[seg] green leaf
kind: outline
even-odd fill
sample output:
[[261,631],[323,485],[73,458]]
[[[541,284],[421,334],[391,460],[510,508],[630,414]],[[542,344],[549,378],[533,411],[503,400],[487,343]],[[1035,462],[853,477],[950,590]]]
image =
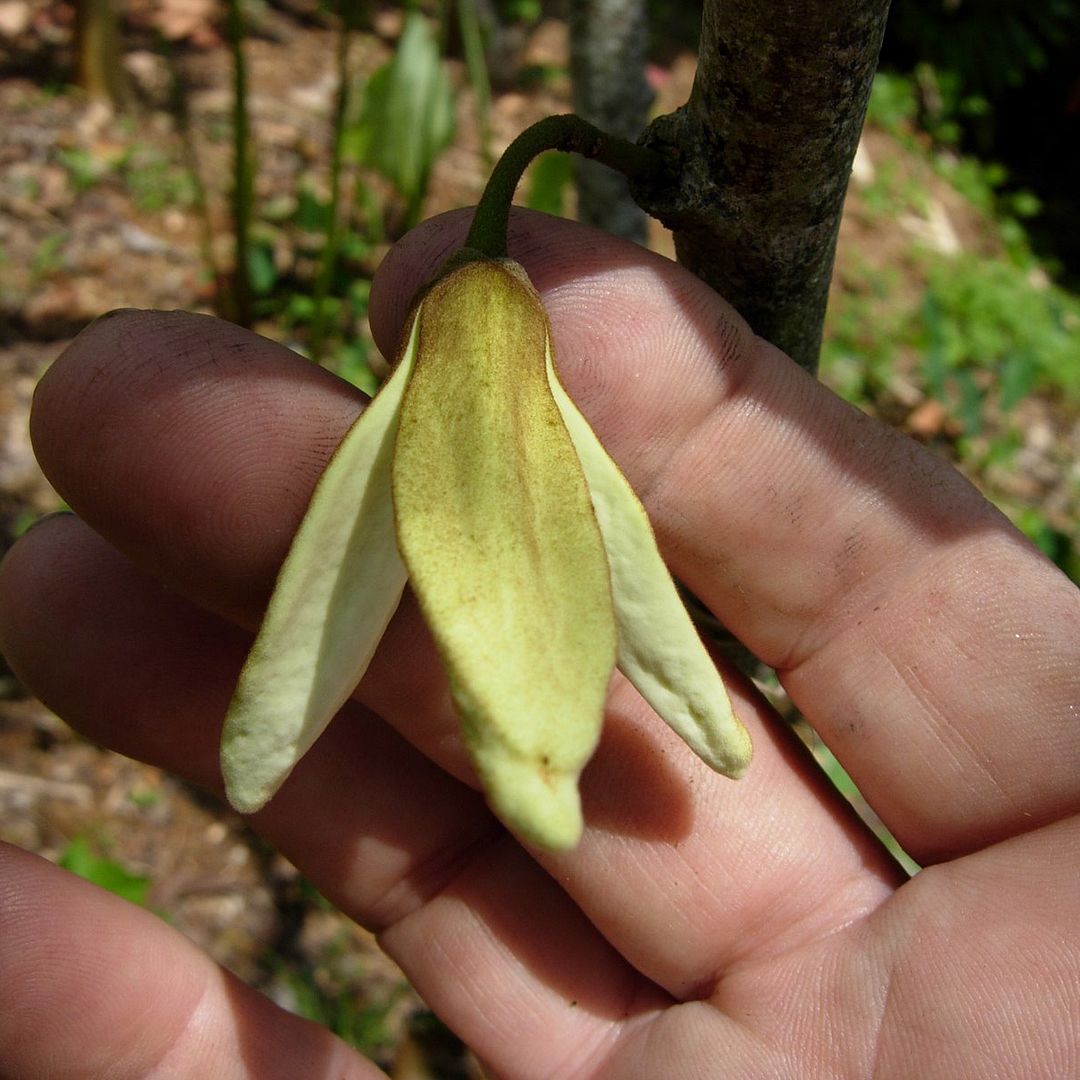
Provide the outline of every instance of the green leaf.
[[145,876],[130,873],[117,863],[96,853],[85,836],[79,835],[71,840],[60,857],[59,866],[136,905],[145,906],[151,883]]
[[527,201],[529,208],[557,216],[562,216],[564,207],[564,193],[571,176],[571,158],[567,153],[554,152],[541,155],[533,166],[531,172],[531,184]]
[[251,287],[253,292],[258,295],[266,295],[270,293],[278,277],[277,269],[274,263],[272,248],[266,244],[259,243],[251,245],[248,249],[248,274]]
[[921,365],[922,375],[932,395],[940,401],[947,395],[945,383],[949,367],[946,345],[946,329],[940,306],[933,291],[927,291],[922,307],[922,317],[926,335],[924,354]]
[[361,339],[341,345],[334,358],[333,370],[340,376],[370,395],[374,395],[378,388],[378,380],[372,371],[368,361],[368,348]]
[[418,12],[410,12],[394,57],[371,77],[366,88],[364,104],[358,126],[361,159],[393,183],[411,208],[418,207],[426,191],[431,171],[437,159],[452,139],[454,130],[454,93],[426,19]]
[[982,412],[983,404],[983,395],[971,371],[964,369],[956,373],[956,381],[960,396],[958,415],[966,434],[970,436],[980,434],[983,426]]
[[1001,409],[1006,413],[1011,412],[1019,402],[1029,394],[1034,386],[1038,369],[1037,359],[1027,348],[1009,355],[1002,366],[1000,381]]
[[298,195],[294,219],[296,226],[304,231],[321,233],[325,232],[330,220],[330,207],[328,202],[320,198],[308,188],[301,188]]

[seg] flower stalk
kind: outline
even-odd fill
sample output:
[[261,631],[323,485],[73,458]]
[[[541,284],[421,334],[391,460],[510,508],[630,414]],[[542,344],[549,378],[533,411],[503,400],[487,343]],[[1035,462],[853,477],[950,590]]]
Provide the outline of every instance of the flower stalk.
[[494,258],[506,258],[508,218],[515,191],[525,170],[534,158],[547,151],[554,150],[576,153],[600,162],[641,183],[654,182],[665,170],[665,160],[658,152],[606,133],[573,113],[544,118],[530,126],[511,143],[494,168],[477,207],[464,247]]

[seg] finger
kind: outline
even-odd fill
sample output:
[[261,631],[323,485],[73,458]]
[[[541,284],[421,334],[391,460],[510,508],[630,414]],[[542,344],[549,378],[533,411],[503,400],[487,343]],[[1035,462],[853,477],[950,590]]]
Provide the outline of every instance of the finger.
[[[41,468],[59,484],[62,496],[85,520],[165,580],[181,584],[186,594],[250,622],[258,614],[305,508],[311,487],[364,400],[354,389],[316,365],[300,363],[292,351],[226,322],[187,313],[120,311],[99,318],[55,362],[38,385],[31,417],[31,435]],[[128,510],[139,501],[147,512],[133,515]],[[167,536],[167,558],[161,552]]]
[[[696,990],[743,956],[828,933],[888,896],[894,878],[890,866],[860,829],[820,788],[820,777],[806,771],[790,740],[770,731],[760,700],[746,688],[734,684],[735,701],[758,739],[758,767],[746,786],[718,778],[693,757],[625,682],[614,695],[601,748],[583,779],[587,837],[573,857],[549,863],[606,938],[641,972],[679,996]],[[162,588],[72,516],[42,524],[17,543],[0,568],[0,644],[14,669],[50,706],[91,737],[219,791],[216,751],[221,719],[247,646],[241,633]],[[352,708],[338,717],[256,821],[257,827],[303,869],[329,898],[366,925],[383,930],[405,919],[442,889],[493,833],[493,823],[478,796],[436,769],[371,714]],[[437,699],[395,697],[392,686],[381,691],[395,716],[412,713],[406,726],[441,728],[450,710],[446,689]],[[557,887],[541,872],[542,885],[518,874],[528,895]],[[59,648],[54,629],[62,620],[66,632]],[[547,923],[532,928],[545,937]]]
[[[1038,867],[1048,851],[1063,851],[1060,831],[1055,840],[1050,835],[1019,874],[1008,862],[1007,850],[1019,851],[1016,845],[995,849],[977,865],[997,867],[998,886],[1004,881],[1025,883],[1057,911],[1052,921],[1058,932],[1023,943],[1023,934],[1031,935],[1035,910],[1002,902],[1007,889],[983,888],[978,871],[959,874],[952,896],[942,901],[939,890],[949,879],[942,875],[921,875],[917,880],[924,888],[908,895],[917,897],[932,893],[921,917],[911,902],[900,905],[896,914],[900,925],[882,926],[880,919],[871,922],[877,932],[868,935],[865,928],[852,927],[853,933],[828,935],[810,949],[789,950],[790,959],[770,967],[745,963],[725,981],[718,1002],[744,1021],[726,1024],[704,1004],[658,1014],[663,999],[623,967],[609,968],[602,946],[594,934],[582,940],[574,933],[576,916],[550,878],[540,873],[519,850],[495,842],[481,851],[474,844],[472,860],[461,859],[456,851],[449,854],[458,871],[449,875],[427,903],[416,905],[383,935],[385,943],[403,960],[420,985],[429,984],[426,994],[499,1069],[513,1074],[574,1075],[584,1062],[614,1074],[622,1068],[627,1076],[641,1073],[641,1062],[651,1054],[659,1061],[670,1061],[675,1048],[699,1047],[698,1052],[712,1055],[719,1044],[727,1048],[725,1060],[740,1075],[780,1074],[789,1060],[812,1040],[818,1053],[823,1017],[838,1020],[828,1025],[828,1049],[844,1047],[844,1058],[858,1054],[862,1033],[867,1035],[866,1047],[872,1043],[874,1020],[891,967],[896,967],[896,991],[888,999],[900,1004],[887,1014],[889,1045],[883,1053],[903,1055],[942,1053],[941,1031],[931,1033],[933,1040],[913,1051],[910,1042],[910,1022],[904,1023],[905,1002],[925,1003],[927,993],[939,992],[942,1016],[956,1020],[950,1031],[965,1031],[980,1024],[986,1031],[961,1043],[973,1048],[1000,1043],[1008,1060],[1032,1060],[1031,1052],[1047,1061],[1060,1053],[1046,1019],[1068,1004],[1068,961],[1057,947],[1071,922],[1058,900],[1069,893],[1066,884],[1068,860],[1057,860],[1064,876],[1061,883],[1043,879]],[[30,541],[50,540],[49,555],[59,566],[64,595],[50,598],[46,591],[38,634],[55,627],[57,611],[63,611],[73,625],[81,625],[81,595],[88,584],[103,589],[114,604],[110,619],[103,616],[98,634],[87,634],[87,643],[77,642],[73,652],[94,666],[81,674],[85,684],[77,687],[74,673],[55,672],[59,683],[67,686],[80,701],[92,696],[91,684],[122,682],[128,671],[150,665],[145,677],[148,691],[160,686],[161,700],[135,698],[146,710],[132,717],[134,729],[150,725],[149,713],[168,728],[189,728],[187,710],[192,709],[196,721],[213,710],[200,696],[214,680],[214,660],[224,642],[210,637],[212,646],[199,670],[205,677],[192,682],[190,666],[171,673],[170,658],[190,652],[191,645],[157,636],[174,619],[201,638],[207,633],[209,619],[161,591],[145,574],[110,582],[107,564],[90,560],[85,569],[86,582],[82,585],[70,552],[66,554],[59,535],[86,537],[119,564],[123,563],[75,521],[55,521],[31,534]],[[1063,992],[1039,995],[1033,978],[1029,991],[1040,1004],[1038,1027],[1025,1023],[1015,1031],[1000,1024],[1001,1001],[996,1001],[991,987],[1011,984],[975,978],[980,991],[976,1011],[957,1010],[957,1000],[940,993],[941,987],[926,984],[927,973],[947,971],[943,987],[957,986],[955,964],[966,961],[959,943],[972,927],[982,927],[980,943],[989,927],[1014,945],[1020,941],[1025,972],[1051,973],[1050,986]],[[356,881],[376,866],[370,851],[388,835],[377,827],[367,841],[350,833],[351,815],[364,803],[365,777],[351,791],[342,790],[346,800],[339,802],[333,795],[334,784],[324,785],[316,797],[331,795],[317,805],[292,802],[287,788],[282,793],[285,820],[310,819],[317,825],[320,816],[331,818],[340,832],[346,862],[358,861]],[[831,1005],[849,1000],[857,1001],[854,1032],[850,1020],[840,1021]],[[979,893],[990,900],[987,914],[998,918],[998,929],[981,917],[971,921]],[[12,935],[4,922],[5,898],[0,889],[0,963],[5,961],[3,945]],[[127,625],[132,609],[143,605],[154,616],[148,624]],[[92,638],[106,638],[114,631],[117,636],[111,647],[102,646],[99,653],[82,653]],[[900,966],[894,959],[901,944],[913,941],[920,947]],[[436,858],[428,868],[427,883],[431,886],[447,863]],[[639,883],[624,872],[621,888],[632,892]],[[985,950],[973,949],[966,962],[974,955],[985,968]],[[670,912],[662,911],[659,915],[668,921],[670,941],[678,939],[671,929]],[[30,549],[28,540],[15,548],[15,559]],[[996,957],[1006,977],[1012,968],[1004,957]],[[14,968],[18,988],[26,988],[19,967]],[[410,792],[412,802],[423,801],[422,789]],[[210,1075],[181,1067],[178,1075]],[[44,935],[39,927],[32,934],[36,944]],[[920,1004],[913,1012],[925,1019],[925,1008]],[[820,988],[820,994],[804,992],[807,985]],[[11,587],[2,580],[3,594],[10,597]],[[747,1028],[746,1017],[757,1017],[753,1028]],[[413,828],[410,836],[423,836],[423,828]],[[7,1012],[0,1007],[0,1032]],[[395,846],[392,841],[383,848],[391,855]],[[67,956],[71,951],[62,945],[59,955]],[[11,639],[5,624],[4,644]],[[143,589],[146,595],[140,602],[135,599]],[[640,852],[630,851],[628,863]],[[341,747],[335,747],[333,756],[340,756]],[[687,866],[686,874],[701,868]],[[75,607],[64,608],[64,598]],[[1045,951],[1048,958],[1034,962]],[[308,758],[297,772],[307,769]],[[50,888],[50,901],[58,893]],[[13,967],[5,963],[5,976]],[[101,962],[93,960],[92,971]],[[813,847],[812,835],[805,840]],[[803,990],[791,991],[802,983]]]
[[[960,853],[1059,818],[1080,803],[1080,595],[951,466],[837,399],[771,347],[751,338],[741,320],[700,282],[657,257],[556,219],[521,212],[514,217],[510,253],[523,262],[546,300],[561,371],[568,387],[642,495],[673,568],[742,640],[780,672],[784,685],[906,848],[924,863]],[[397,334],[407,297],[464,232],[467,214],[438,218],[407,237],[388,257],[372,289],[372,328],[383,345]]]
[[[576,1060],[584,1048],[614,1040],[621,1025],[670,1000],[625,961],[582,915],[556,883],[499,829],[476,792],[451,779],[371,714],[355,706],[343,711],[253,823],[331,899],[354,918],[382,932],[384,943],[423,994],[471,1045],[502,1068],[518,1067],[523,1058]],[[0,639],[14,668],[82,731],[220,791],[215,761],[222,712],[244,656],[242,634],[161,587],[71,516],[41,525],[16,545],[0,569]],[[61,612],[67,627],[63,649],[57,649],[53,629]],[[521,1015],[531,1017],[532,1032],[521,1031]]]
[[0,845],[0,1046],[1,1070],[5,1077],[47,1076],[64,1080],[107,1076],[115,1080],[141,1080],[149,1076],[244,1078],[267,1080],[304,1077],[370,1080],[384,1075],[324,1028],[286,1012],[218,967],[167,924],[30,854],[7,845]]
[[[217,755],[222,719],[250,643],[251,636],[162,587],[72,515],[42,523],[16,544],[0,566],[0,645],[11,666],[47,705],[89,738],[173,772],[220,795],[222,784]],[[327,897],[370,926],[380,927],[385,899],[413,872],[401,856],[407,853],[419,868],[440,860],[444,852],[472,846],[496,829],[479,796],[451,779],[372,714],[355,705],[344,712],[294,771],[280,794],[256,820],[261,830],[314,880]],[[361,841],[370,835],[375,863],[369,866]],[[387,851],[397,852],[384,876],[379,857]]]

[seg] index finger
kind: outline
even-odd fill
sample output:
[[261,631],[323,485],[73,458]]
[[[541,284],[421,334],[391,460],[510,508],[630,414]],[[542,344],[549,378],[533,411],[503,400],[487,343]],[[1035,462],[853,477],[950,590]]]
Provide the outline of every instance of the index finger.
[[[560,370],[569,389],[645,501],[670,564],[676,572],[757,655],[777,669],[787,690],[904,846],[923,863],[962,853],[1058,819],[1080,802],[1080,594],[952,466],[838,399],[768,344],[752,338],[742,321],[702,282],[653,255],[548,217],[519,212],[511,230],[511,255],[524,264],[548,305]],[[384,348],[396,337],[409,297],[465,232],[466,217],[449,215],[417,229],[387,258],[372,290],[372,327]]]

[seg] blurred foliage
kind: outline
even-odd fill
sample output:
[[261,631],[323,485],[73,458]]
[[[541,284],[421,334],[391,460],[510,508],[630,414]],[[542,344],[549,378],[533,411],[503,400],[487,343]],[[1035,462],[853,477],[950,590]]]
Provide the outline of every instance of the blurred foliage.
[[871,90],[866,119],[867,124],[878,127],[899,139],[907,139],[911,136],[918,113],[919,106],[917,90],[913,81],[910,77],[887,71],[879,71],[875,76]]
[[444,4],[453,2],[458,18],[458,24],[469,81],[473,94],[480,137],[481,149],[485,164],[489,168],[495,163],[491,145],[490,114],[492,97],[491,82],[487,63],[485,35],[479,9],[479,0],[444,0]]
[[101,853],[99,846],[84,834],[79,834],[70,841],[59,859],[59,866],[130,902],[145,907],[151,883],[145,876],[131,873],[118,863]]
[[1080,284],[1080,76],[1077,47],[1080,42],[1080,0],[1003,0],[989,5],[966,0],[899,0],[893,7],[882,54],[882,70],[911,78],[908,88],[895,83],[892,89],[913,93],[918,128],[936,142],[1006,164],[999,188],[1034,192],[1038,204],[1029,206],[1027,237],[1048,257],[1060,263],[1064,278]]
[[507,24],[519,23],[532,24],[539,21],[543,13],[543,5],[541,0],[495,0],[494,7],[500,22]]
[[[306,176],[299,179],[295,196],[283,195],[275,206],[255,200],[244,60],[245,30],[237,0],[229,0],[228,34],[233,68],[234,104],[230,136],[237,173],[231,185],[236,265],[230,276],[216,267],[211,243],[212,227],[195,153],[186,153],[186,168],[170,171],[146,154],[131,162],[101,160],[75,151],[63,161],[78,191],[101,181],[104,171],[120,175],[139,204],[195,205],[204,223],[203,257],[207,276],[216,282],[219,313],[234,320],[275,319],[299,336],[290,342],[371,393],[378,386],[368,361],[372,348],[366,335],[367,291],[378,247],[418,222],[435,163],[453,139],[456,95],[428,17],[417,10],[408,11],[394,54],[365,82],[355,79],[348,66],[350,40],[364,13],[355,0],[339,0],[336,9],[339,32],[335,72],[339,86],[331,117],[331,155],[327,166],[328,196]],[[459,12],[472,49],[470,71],[480,111],[486,109],[477,26],[468,16],[475,13],[475,0],[459,0]],[[174,64],[173,112],[191,144],[185,92]],[[371,182],[374,173],[390,183],[392,190]],[[360,108],[352,108],[353,97],[361,98]]]
[[[983,236],[977,250],[939,251],[931,244],[912,243],[900,260],[883,268],[853,254],[842,261],[830,308],[822,360],[822,376],[851,401],[896,421],[903,419],[895,394],[941,404],[947,418],[941,436],[971,476],[981,478],[996,467],[1007,466],[1026,442],[1015,413],[1023,400],[1037,393],[1071,414],[1080,406],[1080,298],[1054,281],[1054,267],[1037,256],[1029,239],[1028,222],[1041,208],[1040,198],[1021,188],[1008,188],[1009,172],[1002,165],[959,152],[951,133],[938,127],[928,131],[921,72],[905,74],[879,72],[871,96],[867,123],[892,135],[904,152],[874,160],[872,176],[857,186],[864,222],[894,228],[898,219],[929,226],[934,213],[943,213],[931,188],[943,180],[981,220]],[[1080,525],[1068,533],[1048,521],[1039,506],[1010,506],[1015,522],[1061,567],[1080,582]]]
[[251,244],[251,232],[256,212],[254,180],[256,169],[247,91],[248,82],[245,49],[246,28],[240,0],[226,0],[226,37],[229,45],[232,70],[232,182],[230,192],[234,248],[234,262],[229,282],[222,281],[219,299],[222,314],[243,326],[250,326],[253,318],[252,294],[259,291],[255,276],[261,271],[266,272],[258,251]]
[[425,18],[417,12],[411,12],[407,17],[394,57],[373,74],[366,87],[364,106],[354,134],[354,147],[360,160],[391,181],[405,199],[405,226],[409,227],[417,222],[434,163],[452,140],[454,132],[454,91],[442,62],[438,46]]
[[1013,521],[1043,553],[1070,577],[1073,582],[1080,584],[1080,549],[1069,535],[1048,522],[1040,509],[1036,507],[1023,507],[1014,512]]
[[996,96],[1007,87],[1019,85],[1029,74],[1046,66],[1049,50],[1075,43],[1080,32],[1080,5],[1073,0],[995,0],[994,4],[959,0],[897,0],[890,13],[889,40],[938,72],[948,72],[953,80],[944,92],[951,97],[945,111],[955,111],[966,95]]
[[[963,255],[931,262],[928,268],[928,283],[921,310],[914,324],[913,343],[922,357],[922,373],[929,391],[941,401],[955,396],[957,385],[965,400],[975,393],[974,373],[982,371],[988,375],[1002,412],[1010,413],[1024,396],[1036,389],[1058,392],[1074,403],[1080,401],[1080,301],[1031,271],[1002,260]],[[978,432],[981,423],[973,413],[965,428]]]
[[354,993],[347,992],[327,975],[327,969],[323,966],[313,970],[307,963],[288,963],[278,954],[267,956],[268,969],[289,989],[292,996],[290,1010],[327,1028],[370,1059],[387,1061],[394,1040],[386,1022],[391,1009],[408,988],[403,982],[387,1000],[365,1001]]
[[541,155],[531,167],[528,193],[526,202],[529,208],[553,215],[563,215],[566,190],[572,179],[572,168],[570,156],[563,153],[553,152]]
[[[947,255],[915,247],[908,257],[924,285],[922,300],[912,307],[898,301],[900,269],[873,269],[855,262],[847,267],[830,311],[824,360],[846,394],[855,399],[872,399],[881,393],[900,349],[907,347],[920,357],[923,390],[943,401],[961,397],[969,430],[977,430],[972,375],[981,371],[993,383],[997,404],[1007,413],[1032,390],[1048,391],[1073,404],[1080,403],[1080,298],[1056,285],[1029,247],[1019,213],[1031,210],[1024,192],[1002,198],[997,194],[1003,171],[970,158],[938,158],[925,146],[921,151],[938,175],[947,180],[969,205],[982,212],[1002,252],[998,257],[964,252]],[[871,215],[890,220],[901,214],[925,215],[930,197],[911,170],[903,174],[895,160],[875,164],[874,180],[861,188],[862,203]],[[895,76],[880,77],[871,118],[890,131],[907,116],[907,102]],[[907,149],[920,153],[918,141],[910,141]]]

